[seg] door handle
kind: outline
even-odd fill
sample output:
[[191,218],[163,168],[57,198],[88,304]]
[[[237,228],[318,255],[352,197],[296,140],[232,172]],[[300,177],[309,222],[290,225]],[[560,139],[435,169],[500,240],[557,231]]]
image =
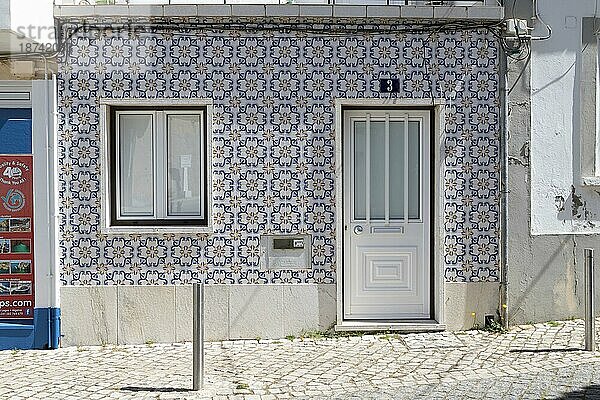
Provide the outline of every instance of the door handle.
[[363,231],[363,227],[359,225],[358,225],[354,227],[354,233],[357,234],[357,235],[362,233]]

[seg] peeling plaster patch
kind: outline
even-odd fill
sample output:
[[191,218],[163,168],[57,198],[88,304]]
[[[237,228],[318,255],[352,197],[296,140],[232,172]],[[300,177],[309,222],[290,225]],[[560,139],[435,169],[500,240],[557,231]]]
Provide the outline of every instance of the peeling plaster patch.
[[555,204],[558,212],[564,211],[565,201],[565,200],[563,196],[555,196]]
[[509,163],[514,165],[517,164],[523,166],[528,166],[530,165],[530,161],[529,154],[530,154],[529,147],[529,142],[525,142],[519,151],[519,156],[521,157],[510,156],[508,157],[509,161]]
[[525,167],[527,164],[519,158],[517,157],[512,156],[508,156],[508,158],[509,164],[514,165],[520,165]]
[[[575,187],[571,184],[570,189],[570,195],[566,199],[563,195],[557,194],[554,197],[554,204],[557,214],[557,218],[564,224],[569,221],[573,230],[578,232],[584,229],[596,228],[597,224],[591,220],[597,219],[597,211],[589,208],[589,202],[585,199],[585,194],[580,192],[578,193]],[[554,185],[552,189],[556,189]]]
[[583,213],[586,213],[585,204],[584,200],[583,202],[581,196],[577,195],[576,192],[575,188],[572,184],[571,188],[572,206],[572,215],[577,218],[581,218],[582,215],[579,208],[583,208]]
[[594,214],[588,209],[587,204],[582,195],[578,195],[574,186],[571,186],[571,210],[572,216],[576,219],[580,220],[584,220],[584,225],[580,225],[580,227],[584,227],[591,228],[595,227],[595,224],[589,220],[594,219]]
[[525,161],[527,166],[528,164],[529,166],[530,154],[530,144],[528,141],[524,143],[520,150],[520,155]]

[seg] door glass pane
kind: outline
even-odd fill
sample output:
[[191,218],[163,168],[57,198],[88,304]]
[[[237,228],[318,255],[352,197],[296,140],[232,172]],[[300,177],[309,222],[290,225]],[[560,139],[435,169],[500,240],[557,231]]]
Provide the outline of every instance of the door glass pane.
[[118,138],[119,174],[120,208],[122,216],[154,216],[154,173],[153,166],[154,162],[153,149],[152,115],[134,115],[120,114],[119,119],[119,129]]
[[358,220],[362,220],[366,219],[366,122],[354,122],[354,163],[353,161],[354,169],[354,219]]
[[421,190],[420,186],[421,164],[421,138],[420,140],[421,129],[419,121],[409,121],[409,139],[408,143],[409,163],[408,173],[409,207],[409,218],[414,219],[420,219],[420,214]]
[[372,220],[385,219],[385,150],[385,121],[372,121],[370,133],[370,216]]
[[202,203],[201,176],[203,168],[201,157],[201,120],[200,115],[177,115],[173,114],[167,116],[168,169],[168,216],[201,216]]
[[404,121],[390,121],[390,196],[390,219],[404,219],[404,160],[405,156],[404,143]]

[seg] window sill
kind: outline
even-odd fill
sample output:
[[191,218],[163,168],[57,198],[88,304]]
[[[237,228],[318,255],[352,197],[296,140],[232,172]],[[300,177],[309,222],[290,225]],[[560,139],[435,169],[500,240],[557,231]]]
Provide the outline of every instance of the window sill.
[[213,226],[204,226],[200,227],[198,226],[192,227],[180,226],[182,227],[174,226],[155,227],[147,226],[134,227],[130,226],[112,226],[108,227],[102,227],[101,232],[102,234],[111,235],[143,234],[213,234]]
[[581,186],[586,187],[600,187],[600,176],[588,176],[586,177],[582,177],[581,180]]

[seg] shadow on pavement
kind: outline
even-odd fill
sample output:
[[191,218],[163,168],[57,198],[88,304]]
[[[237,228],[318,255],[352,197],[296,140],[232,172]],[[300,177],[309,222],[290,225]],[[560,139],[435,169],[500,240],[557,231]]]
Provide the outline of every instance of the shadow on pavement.
[[579,390],[567,393],[559,397],[556,397],[557,400],[561,400],[584,399],[588,399],[593,400],[600,399],[600,385],[591,385],[583,388]]
[[190,392],[194,390],[187,388],[177,388],[163,387],[164,388],[147,387],[125,386],[127,387],[123,387],[119,389],[122,391],[141,392]]
[[549,349],[545,349],[541,348],[543,349],[513,349],[509,350],[509,352],[514,353],[539,353],[560,352],[577,352],[585,350],[581,348],[571,348]]

